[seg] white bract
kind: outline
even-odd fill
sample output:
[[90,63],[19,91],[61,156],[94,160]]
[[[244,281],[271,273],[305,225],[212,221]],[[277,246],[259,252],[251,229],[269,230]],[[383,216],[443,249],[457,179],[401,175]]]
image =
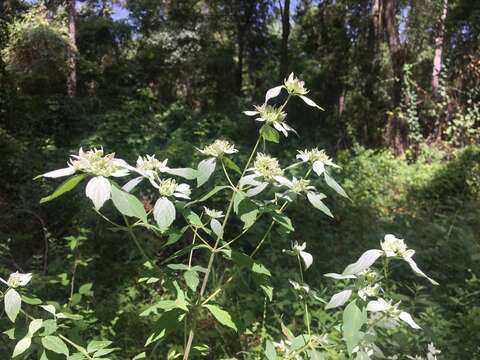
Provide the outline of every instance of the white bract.
[[173,178],[163,179],[158,179],[158,178],[151,182],[152,184],[158,191],[161,196],[156,202],[153,211],[154,217],[161,231],[164,231],[168,229],[175,219],[176,215],[175,207],[173,203],[168,197],[174,197],[184,199],[190,199],[191,190],[189,184],[178,184]]
[[414,273],[427,279],[434,285],[438,285],[439,283],[429,277],[421,270],[420,270],[415,262],[412,258],[415,253],[415,251],[411,249],[408,249],[403,239],[396,238],[393,234],[386,234],[382,243],[381,241],[381,247],[387,257],[400,257],[409,264]]
[[378,294],[380,290],[380,285],[378,284],[373,284],[375,285],[370,285],[366,287],[361,289],[358,291],[358,295],[362,300],[367,301],[365,300],[369,297],[376,297]]
[[268,90],[265,99],[265,104],[271,99],[277,97],[280,93],[282,89],[286,89],[290,96],[297,96],[301,98],[307,105],[318,108],[319,110],[324,110],[319,106],[312,100],[305,95],[309,92],[305,87],[305,83],[294,76],[296,75],[292,72],[287,79],[284,80],[284,85],[277,86]]
[[71,155],[71,159],[68,163],[68,167],[45,173],[41,177],[54,178],[69,176],[79,172],[94,176],[87,184],[86,189],[86,196],[91,199],[96,209],[99,210],[103,205],[111,196],[111,185],[107,177],[122,177],[128,175],[130,171],[125,167],[128,166],[124,160],[115,158],[115,153],[104,155],[103,148],[95,149],[95,148],[85,152],[80,147],[78,155]]
[[304,162],[308,163],[312,166],[312,170],[319,176],[323,175],[325,180],[326,184],[340,195],[348,198],[348,196],[342,187],[331,177],[327,171],[326,167],[329,166],[335,168],[339,168],[327,155],[324,150],[319,150],[318,148],[314,148],[309,150],[307,149],[298,152],[296,158]]
[[196,149],[204,155],[217,158],[221,157],[225,155],[230,155],[238,152],[234,145],[224,140],[219,140],[217,139],[211,144],[207,146],[202,149]]
[[0,278],[1,283],[2,282],[11,288],[23,287],[25,286],[31,281],[32,277],[32,273],[22,273],[16,272],[11,274],[6,282],[4,279]]
[[247,175],[241,178],[239,184],[241,189],[248,187],[247,196],[254,196],[260,193],[271,183],[280,183],[288,180],[283,177],[283,172],[277,159],[262,153],[257,153],[255,160],[252,167],[247,169]]
[[310,287],[306,284],[304,284],[302,285],[294,281],[290,280],[289,281],[290,283],[294,289],[295,290],[300,292],[309,293],[310,291]]
[[217,159],[222,159],[226,155],[230,155],[238,152],[234,145],[224,140],[219,140],[217,139],[211,144],[207,146],[202,149],[196,149],[204,155],[208,156],[208,158],[200,162],[197,167],[197,186],[200,186],[206,183],[215,170],[216,166]]
[[287,250],[283,249],[282,252],[286,253],[292,256],[298,256],[302,259],[303,263],[304,261],[305,269],[307,269],[312,265],[313,261],[313,256],[309,253],[305,251],[306,247],[306,242],[300,245],[296,242],[292,244],[292,250]]
[[334,163],[324,150],[319,150],[317,147],[312,149],[298,150],[298,154],[297,154],[296,158],[308,163],[312,164],[312,168],[315,173],[320,176],[325,172],[325,166],[330,166],[336,168],[340,167]]
[[382,256],[389,258],[399,258],[405,261],[410,266],[414,273],[429,280],[433,285],[439,285],[436,281],[429,277],[420,269],[412,258],[416,251],[408,248],[403,239],[396,238],[393,234],[386,234],[381,244],[382,250],[376,249],[366,250],[356,262],[347,266],[342,275],[356,275],[366,270],[376,262],[376,260]]
[[129,165],[122,165],[127,169],[139,174],[141,175],[126,183],[122,188],[124,191],[131,192],[144,178],[149,179],[153,186],[152,182],[159,178],[159,174],[164,173],[179,176],[188,179],[194,179],[196,176],[196,171],[189,168],[171,168],[167,166],[168,159],[161,161],[156,159],[155,155],[147,155],[144,157],[140,156],[137,158],[136,167],[133,167]]
[[366,310],[372,312],[380,312],[392,320],[396,322],[396,321],[401,320],[406,323],[411,327],[415,329],[420,329],[420,326],[417,324],[415,322],[409,313],[402,311],[398,309],[399,303],[395,304],[394,305],[381,298],[377,298],[379,299],[371,301],[367,304]]
[[261,122],[265,122],[266,125],[273,126],[277,130],[281,132],[288,138],[288,132],[292,132],[296,133],[297,132],[284,121],[287,115],[282,109],[266,104],[254,106],[256,110],[254,111],[244,111],[244,114],[248,116],[257,116],[254,120]]
[[210,209],[205,206],[203,207],[206,215],[213,219],[223,218],[224,216],[223,212],[218,210],[212,209]]

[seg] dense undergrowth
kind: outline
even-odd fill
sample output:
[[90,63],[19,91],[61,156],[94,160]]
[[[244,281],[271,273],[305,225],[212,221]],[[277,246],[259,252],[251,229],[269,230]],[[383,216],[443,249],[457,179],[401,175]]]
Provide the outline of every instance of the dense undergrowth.
[[[327,289],[329,279],[322,277],[325,272],[338,272],[367,248],[378,246],[376,240],[386,233],[402,234],[412,248],[417,249],[419,265],[442,285],[436,289],[427,288],[402,265],[395,268],[392,289],[399,300],[408,305],[425,331],[416,335],[407,332],[384,338],[385,344],[401,348],[405,354],[422,353],[425,343],[433,340],[442,353],[442,359],[476,358],[478,343],[470,334],[480,331],[478,293],[480,287],[479,272],[480,245],[477,236],[480,226],[479,206],[480,148],[473,146],[457,151],[424,146],[415,161],[395,157],[388,151],[366,150],[360,147],[337,154],[342,169],[334,173],[351,198],[328,203],[335,215],[335,219],[317,218],[308,207],[294,206],[290,215],[296,222],[295,238],[308,242],[316,263],[306,275],[306,282],[315,288],[324,289],[320,296],[326,299],[331,295]],[[138,317],[138,312],[163,296],[136,282],[140,275],[138,266],[143,261],[123,233],[110,232],[108,224],[84,211],[74,213],[86,201],[78,189],[71,199],[59,199],[54,206],[47,204],[41,218],[32,209],[17,207],[15,219],[5,203],[4,219],[9,219],[9,226],[1,230],[13,240],[2,246],[1,253],[5,262],[33,271],[37,275],[32,285],[38,295],[59,303],[70,302],[72,309],[85,316],[84,336],[110,338],[118,348],[127,349],[123,356],[133,356],[141,350],[145,339],[154,328],[148,319]],[[283,321],[295,330],[295,313],[302,311],[293,291],[282,289],[275,293],[275,302],[269,302],[245,273],[224,295],[236,302],[233,312],[248,330],[239,339],[206,319],[199,324],[201,339],[215,338],[219,330],[224,341],[209,344],[216,358],[250,358],[245,350],[263,346],[260,334],[275,333],[278,326],[262,331],[258,330]],[[272,271],[274,284],[284,285],[293,275],[285,269],[294,268],[296,263],[286,264],[281,250],[290,246],[286,233],[276,229],[258,258]],[[153,238],[144,245],[161,260],[184,245],[180,243],[166,250]],[[253,249],[258,237],[265,229],[259,226],[239,244],[246,253]],[[326,326],[333,321],[327,311],[317,310],[312,313],[313,319]],[[164,353],[175,341],[173,336],[153,351],[164,359]],[[220,268],[212,276],[213,284],[224,280],[229,270]],[[27,196],[40,196],[46,192],[43,187]],[[2,357],[12,353],[8,346],[2,345]],[[213,200],[221,204],[223,199],[219,196]],[[75,285],[70,284],[74,273]],[[23,224],[31,230],[24,232]]]

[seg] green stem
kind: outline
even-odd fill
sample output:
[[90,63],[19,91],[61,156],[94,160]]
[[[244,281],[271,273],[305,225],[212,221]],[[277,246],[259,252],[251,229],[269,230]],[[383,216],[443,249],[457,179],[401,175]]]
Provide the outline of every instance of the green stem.
[[[218,237],[216,240],[210,255],[207,267],[198,296],[197,305],[201,304],[208,282],[211,273],[214,260],[217,250],[219,244],[221,239]],[[190,330],[187,342],[185,348],[183,360],[188,360],[193,343],[194,335],[195,337],[195,327],[196,323],[194,318],[192,326]],[[233,206],[234,200],[235,195],[239,185],[237,184],[234,188],[226,213],[224,220],[222,224],[222,231],[224,232],[227,223],[230,217]],[[260,135],[257,140],[246,164],[242,172],[241,179],[245,174],[251,163],[259,145],[261,140]]]
[[235,187],[232,182],[225,167],[223,159],[221,161],[222,168],[227,180],[232,188],[235,189]]
[[124,214],[123,216],[124,220],[127,226],[126,227],[130,237],[132,239],[140,253],[144,259],[154,266],[156,270],[161,274],[162,270],[153,260],[151,260],[144,250],[139,241],[137,237],[133,231],[132,228],[129,223],[127,218]]
[[[307,300],[306,296],[304,296],[304,305],[305,319],[307,326],[307,331],[310,338],[311,333],[310,322],[310,317]],[[297,255],[297,258],[299,266],[300,276],[302,284],[302,287],[304,284],[304,280],[302,264],[301,260],[299,255]]]
[[[60,334],[57,334],[57,336],[73,347],[89,360],[94,360],[88,353],[85,348],[75,343],[64,336]],[[25,316],[31,320],[37,320],[22,309],[19,310],[25,315]]]

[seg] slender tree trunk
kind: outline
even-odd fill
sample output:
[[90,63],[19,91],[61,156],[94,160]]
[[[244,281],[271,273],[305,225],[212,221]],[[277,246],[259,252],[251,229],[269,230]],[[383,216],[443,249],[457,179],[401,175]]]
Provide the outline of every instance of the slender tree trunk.
[[243,81],[243,66],[244,62],[245,40],[243,28],[239,27],[238,32],[238,60],[236,72],[235,78],[236,76],[236,89],[237,94],[241,95],[242,93]]
[[76,14],[76,0],[69,0],[68,7],[68,27],[70,47],[69,46],[68,66],[67,89],[67,93],[69,97],[75,97],[77,88],[76,65],[76,26],[75,22]]
[[383,4],[382,0],[372,0],[372,18],[375,37],[378,38],[382,27],[382,10]]
[[401,101],[402,90],[403,68],[404,62],[403,49],[400,40],[398,28],[396,21],[396,0],[383,0],[383,16],[384,22],[390,54],[392,67],[394,78],[393,82],[392,97],[394,110],[388,121],[386,135],[387,141],[397,155],[403,154],[407,147],[408,127],[406,123],[398,116],[396,112]]
[[432,78],[431,83],[433,95],[437,95],[439,83],[439,78],[441,70],[443,57],[443,51],[445,36],[445,23],[447,15],[448,7],[448,0],[443,0],[442,13],[438,20],[437,25],[437,32],[435,40],[435,51],[433,63]]
[[284,0],[283,8],[281,7],[282,34],[281,50],[280,59],[280,82],[287,76],[289,69],[288,41],[290,33],[290,0]]
[[398,28],[396,21],[396,0],[384,0],[384,16],[385,26],[390,54],[394,78],[393,95],[394,106],[399,105],[401,98],[401,90],[403,74],[403,51],[400,39]]

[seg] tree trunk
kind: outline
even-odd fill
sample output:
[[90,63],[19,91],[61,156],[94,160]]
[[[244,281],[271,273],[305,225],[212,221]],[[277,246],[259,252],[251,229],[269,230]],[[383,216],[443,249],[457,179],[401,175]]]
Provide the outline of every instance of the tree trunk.
[[397,155],[403,154],[407,147],[408,129],[407,124],[398,116],[397,111],[401,101],[404,58],[403,55],[403,49],[401,43],[397,24],[396,23],[396,0],[383,0],[383,16],[390,54],[393,74],[394,77],[393,82],[392,97],[394,110],[388,121],[386,135],[387,141]]
[[382,9],[383,5],[382,0],[372,0],[372,18],[375,37],[377,38],[379,37],[382,25]]
[[238,49],[238,59],[236,73],[235,78],[236,76],[236,91],[238,95],[242,95],[243,79],[243,64],[245,44],[244,32],[242,28],[243,27],[239,27],[238,32],[238,45],[237,43]]
[[68,23],[69,45],[68,66],[67,89],[67,93],[69,97],[75,97],[77,88],[76,69],[76,26],[75,22],[76,12],[76,0],[69,0],[68,7]]
[[398,106],[401,99],[401,90],[403,74],[403,51],[401,43],[397,24],[396,23],[396,0],[384,0],[384,19],[391,59],[393,74],[395,78],[393,88],[393,98],[394,106]]
[[431,85],[433,94],[437,95],[439,83],[439,79],[442,65],[443,51],[444,42],[445,34],[445,23],[447,15],[448,7],[448,0],[443,0],[442,12],[440,17],[437,23],[437,31],[435,41],[435,51],[433,63],[432,78]]
[[289,67],[288,41],[290,33],[290,0],[284,0],[284,4],[283,8],[281,7],[282,34],[281,50],[280,57],[280,82],[288,75]]

